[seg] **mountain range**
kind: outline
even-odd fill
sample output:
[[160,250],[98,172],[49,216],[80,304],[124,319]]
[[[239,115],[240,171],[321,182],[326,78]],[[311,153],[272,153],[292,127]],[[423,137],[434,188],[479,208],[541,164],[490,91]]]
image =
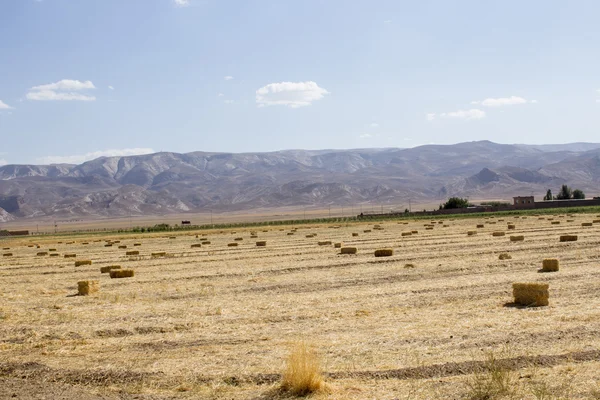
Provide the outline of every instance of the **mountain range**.
[[68,218],[161,214],[208,210],[227,211],[266,207],[377,204],[407,204],[409,199],[415,202],[440,202],[451,196],[466,196],[479,199],[510,199],[513,195],[544,194],[547,188],[557,190],[564,182],[591,195],[597,195],[600,187],[600,144],[578,143],[559,145],[511,145],[478,141],[451,145],[428,145],[406,149],[395,148],[339,150],[289,150],[265,153],[239,153],[192,152],[183,154],[167,152],[135,156],[103,157],[77,165],[7,165],[0,167],[0,222],[21,218],[43,217]]

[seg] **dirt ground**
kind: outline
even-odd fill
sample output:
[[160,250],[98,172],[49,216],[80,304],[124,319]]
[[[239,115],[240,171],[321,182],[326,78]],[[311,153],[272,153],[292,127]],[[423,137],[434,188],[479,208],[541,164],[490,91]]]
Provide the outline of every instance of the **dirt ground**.
[[[600,222],[584,228],[581,224],[599,219],[596,215],[556,216],[442,220],[379,223],[381,230],[365,222],[339,226],[309,226],[245,229],[159,235],[20,238],[0,240],[3,255],[0,259],[0,398],[35,399],[262,399],[291,397],[278,389],[288,352],[297,341],[309,342],[319,354],[328,389],[312,398],[351,399],[469,399],[516,398],[521,399],[600,398]],[[519,307],[511,303],[513,282],[544,282],[550,285],[549,307]],[[98,270],[112,264],[135,270],[134,278],[112,279]],[[77,281],[99,280],[99,293],[77,297]],[[559,258],[559,272],[539,273],[543,258]],[[357,255],[341,255],[336,242],[359,249]],[[392,247],[394,256],[374,258],[373,251]],[[577,242],[559,242],[562,234],[578,234]],[[92,260],[92,265],[74,267],[75,260]],[[509,235],[524,235],[523,242],[510,242]],[[509,253],[513,259],[499,260],[499,253]],[[256,247],[257,240],[266,240],[267,247]],[[139,256],[126,256],[130,250],[140,250]],[[163,251],[167,255],[153,258],[152,253]],[[121,241],[106,248],[106,240]],[[506,232],[506,236],[491,236],[496,231]],[[506,228],[509,222],[517,225],[513,231]],[[35,255],[42,251],[59,256]],[[211,243],[190,247],[208,239]],[[77,258],[63,258],[73,252]],[[400,234],[415,231],[410,237]]]

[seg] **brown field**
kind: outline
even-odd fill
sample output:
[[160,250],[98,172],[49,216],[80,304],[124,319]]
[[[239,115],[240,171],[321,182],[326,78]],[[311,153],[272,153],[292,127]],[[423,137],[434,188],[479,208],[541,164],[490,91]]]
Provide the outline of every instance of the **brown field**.
[[[535,217],[491,219],[436,219],[432,229],[424,229],[431,221],[379,222],[381,231],[365,221],[335,228],[327,226],[299,226],[296,235],[287,235],[291,228],[235,228],[235,236],[229,230],[143,235],[17,238],[0,241],[13,255],[0,258],[0,398],[39,399],[262,399],[294,397],[280,388],[290,350],[300,342],[308,343],[317,353],[326,386],[311,398],[352,399],[600,399],[600,223],[586,228],[580,224],[596,219],[593,215],[555,216],[562,224],[555,225]],[[512,304],[512,284],[516,282],[549,283],[549,307],[525,307]],[[114,279],[99,269],[113,264],[135,272],[134,277]],[[99,292],[77,297],[78,281],[99,280]],[[124,248],[104,247],[105,239],[118,240],[129,248],[138,243],[139,256],[126,256]],[[547,257],[560,260],[559,272],[538,273]],[[40,250],[27,244],[56,248],[61,257],[35,256]],[[358,248],[357,255],[341,255],[335,243]],[[393,248],[391,257],[374,257],[375,249]],[[578,234],[576,242],[559,242],[560,235]],[[75,260],[92,260],[92,265],[75,266]],[[510,235],[524,235],[524,241],[510,242]],[[206,240],[212,243],[193,249],[191,245]],[[236,237],[243,237],[236,247],[227,247]],[[513,259],[499,260],[500,253],[508,253]],[[506,237],[492,236],[496,231],[507,231]],[[256,247],[256,241],[267,241],[266,247]],[[507,222],[517,225],[508,232]],[[419,231],[407,237],[402,232]],[[62,258],[73,252],[77,258]]]

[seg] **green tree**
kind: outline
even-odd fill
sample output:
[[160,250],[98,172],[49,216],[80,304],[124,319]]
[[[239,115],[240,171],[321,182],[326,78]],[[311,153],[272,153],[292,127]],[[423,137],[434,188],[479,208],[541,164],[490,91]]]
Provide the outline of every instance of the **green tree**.
[[569,187],[565,184],[566,185],[562,185],[560,190],[556,197],[557,200],[567,200],[573,198],[573,194],[571,188]]
[[575,199],[585,199],[585,195],[583,191],[579,189],[575,189],[572,194],[574,200]]
[[546,194],[544,198],[542,199],[545,201],[549,201],[553,200],[552,190],[550,189],[548,189]]
[[465,208],[469,206],[470,205],[467,199],[456,197],[451,197],[453,198],[449,198],[447,202],[443,205],[443,209],[450,209]]

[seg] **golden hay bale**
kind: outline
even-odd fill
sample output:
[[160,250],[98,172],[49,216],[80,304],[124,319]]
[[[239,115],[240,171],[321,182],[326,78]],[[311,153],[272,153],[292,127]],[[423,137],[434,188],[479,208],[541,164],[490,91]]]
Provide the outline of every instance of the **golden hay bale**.
[[227,246],[230,247],[237,247],[238,245],[238,243],[236,242],[231,242],[233,243],[228,243]]
[[448,224],[444,224],[443,227],[444,228],[446,228],[450,226]]
[[127,245],[121,245],[117,247],[120,249],[126,249],[127,247]]
[[591,222],[595,223],[600,223],[600,219],[596,219]]
[[209,241],[202,241],[201,244],[204,245],[209,245],[212,243]]
[[85,265],[92,265],[92,261],[90,260],[77,260],[79,261],[75,261],[75,267],[77,267]]
[[477,223],[476,228],[484,228],[484,225],[482,224],[478,224]]
[[143,245],[140,243],[134,243],[133,246],[136,247]]
[[517,227],[513,224],[508,224],[507,227],[509,230],[513,230]]
[[122,269],[120,265],[112,265],[110,266],[105,266],[100,268],[100,272],[103,273],[108,273],[112,270]]
[[542,263],[542,271],[547,272],[554,272],[559,271],[559,260],[557,259],[544,259]]
[[545,283],[513,283],[513,295],[515,303],[526,306],[547,306],[549,303],[549,284]]
[[249,237],[253,239],[258,238],[258,235],[252,235]]
[[568,223],[573,222],[575,221],[572,219],[567,219],[566,222],[570,222]]
[[431,227],[427,227],[424,229],[429,230],[433,230],[434,229],[432,225]]
[[372,231],[368,229],[363,231],[365,233],[369,233]]
[[545,220],[545,217],[540,217],[537,219],[541,220]]
[[340,252],[340,254],[356,254],[357,252],[357,248],[355,247],[341,247]]
[[99,291],[99,281],[95,280],[89,280],[87,281],[79,281],[78,284],[78,295],[82,296],[87,295],[89,295],[95,293]]
[[582,223],[581,226],[584,227],[589,227],[593,226],[593,223],[585,222],[586,223]]
[[5,247],[3,248],[1,249],[3,250],[10,250],[10,247]]
[[256,244],[257,247],[265,247],[267,244],[267,242],[265,241],[257,241]]
[[288,232],[287,235],[289,236],[294,235],[294,232]]
[[360,235],[357,233],[352,233],[352,237],[357,237]]
[[155,252],[150,254],[152,255],[150,256],[155,257],[162,257],[166,256],[166,252]]
[[402,232],[401,235],[402,237],[411,236],[412,234],[412,232]]
[[64,258],[76,258],[76,254],[72,253],[68,254],[64,254]]
[[286,365],[286,369],[283,375],[281,385],[281,389],[286,392],[290,393],[294,396],[306,396],[325,389],[325,384],[321,372],[319,360],[314,351],[303,342],[297,344],[288,357]]
[[176,237],[174,236],[168,238],[170,239],[173,240],[171,239],[176,239]]
[[500,259],[498,260],[503,260],[512,259],[512,256],[510,254],[506,253],[501,253],[498,258]]
[[13,256],[13,253],[5,253],[4,252],[3,257],[9,257]]
[[131,250],[133,251],[128,251],[126,252],[126,256],[132,256],[139,255],[140,253],[140,252],[136,250]]
[[238,237],[233,239],[236,241],[243,241],[243,238],[242,237]]
[[499,231],[497,231],[492,233],[492,236],[496,237],[500,237],[505,236],[505,232]]
[[55,252],[58,251],[54,248],[51,248],[47,251],[51,252]]
[[59,257],[59,254],[57,253],[52,253],[48,255],[51,257]]
[[196,244],[192,244],[191,247],[192,248],[200,248],[202,245],[199,243],[194,243]]
[[560,223],[560,221],[551,221],[551,225],[559,225]]
[[40,256],[47,256],[48,254],[48,252],[39,252],[35,255]]
[[114,245],[110,244],[105,244],[104,247],[111,247]]
[[475,231],[468,231],[467,234],[468,236],[472,236],[477,234],[477,232]]
[[561,235],[560,238],[560,242],[570,242],[579,240],[577,235]]
[[334,248],[341,248],[343,244],[342,242],[339,242],[334,244]]
[[115,240],[111,242],[114,244],[118,244],[122,241],[119,240]]
[[30,248],[35,246],[33,245],[28,245],[29,248],[30,246]]
[[133,277],[134,275],[134,270],[128,269],[114,269],[116,270],[112,270],[109,272],[110,278],[124,278]]
[[510,236],[510,241],[513,242],[520,241],[524,241],[524,236],[522,235],[518,235],[514,236]]
[[309,234],[304,236],[307,238],[312,238],[315,236],[313,234]]
[[376,257],[384,257],[393,256],[393,249],[389,248],[385,248],[387,249],[379,249],[375,250],[374,255]]
[[418,234],[418,230],[414,230],[410,232],[413,234]]

